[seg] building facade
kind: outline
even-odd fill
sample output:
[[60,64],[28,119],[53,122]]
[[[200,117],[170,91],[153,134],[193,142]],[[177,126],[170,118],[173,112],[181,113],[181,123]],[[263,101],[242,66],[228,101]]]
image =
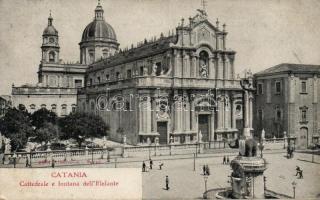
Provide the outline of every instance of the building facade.
[[42,56],[38,72],[38,84],[27,84],[17,87],[12,84],[12,96],[13,106],[16,107],[22,105],[31,113],[41,108],[46,108],[55,112],[59,116],[64,116],[76,110],[76,102],[77,88],[84,87],[84,76],[87,65],[78,62],[76,63],[63,63],[59,56],[60,49],[58,32],[53,25],[53,19],[50,13],[47,26],[43,32],[42,39],[43,39],[41,48],[42,52]]
[[[82,62],[89,63],[85,78],[85,87],[78,92],[78,110],[99,114],[110,126],[110,138],[119,141],[124,140],[131,144],[143,144],[158,143],[162,144],[175,143],[191,143],[200,141],[204,142],[236,138],[243,125],[243,90],[240,84],[240,80],[235,77],[234,61],[236,52],[227,48],[226,40],[227,34],[224,25],[219,27],[219,20],[214,25],[209,21],[205,10],[198,9],[199,13],[185,22],[183,18],[176,29],[167,35],[161,34],[158,39],[145,40],[128,49],[117,51],[118,43],[114,40],[109,40],[108,50],[111,54],[102,59],[90,64],[97,57],[92,54],[96,50],[84,47],[81,52]],[[82,40],[89,41],[88,26],[91,32],[91,41],[97,40],[101,27],[107,28],[108,36],[112,37],[115,33],[111,26],[102,19],[101,23],[107,24],[98,26],[89,24],[84,31]],[[252,128],[253,95],[250,93],[248,97],[249,121],[248,127]],[[99,7],[96,11],[103,14],[103,9]],[[82,41],[79,45],[86,45]],[[97,48],[99,52],[102,48]]]
[[267,137],[284,137],[284,132],[286,132],[286,136],[294,140],[297,148],[304,149],[315,143],[319,143],[320,127],[320,70],[320,65],[291,64],[283,63],[265,70],[254,75],[256,90],[254,114],[254,129],[256,130],[256,134],[259,135],[264,128]]
[[12,106],[12,102],[11,97],[10,95],[0,95],[0,118],[4,116],[9,108]]

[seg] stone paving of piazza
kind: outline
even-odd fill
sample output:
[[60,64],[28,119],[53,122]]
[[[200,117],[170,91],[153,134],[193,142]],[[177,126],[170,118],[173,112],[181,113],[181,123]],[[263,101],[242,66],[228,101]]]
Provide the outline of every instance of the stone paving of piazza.
[[[230,165],[222,165],[222,156],[225,154],[211,154],[203,155],[196,159],[196,171],[193,171],[193,158],[189,156],[175,156],[175,159],[166,160],[161,157],[155,157],[153,169],[143,173],[143,199],[150,199],[158,198],[167,199],[200,199],[205,189],[204,184],[204,179],[202,175],[202,167],[205,163],[209,165],[211,175],[209,176],[207,184],[209,189],[225,187],[229,187],[228,179],[231,172]],[[297,182],[296,195],[296,199],[311,199],[320,198],[320,184],[319,180],[320,176],[320,156],[315,154],[314,159],[315,163],[311,163],[312,155],[304,153],[296,153],[292,159],[287,159],[284,152],[269,152],[264,154],[269,164],[265,174],[267,178],[267,189],[291,196],[293,195],[292,182]],[[117,163],[117,167],[126,168],[137,167],[141,168],[142,162],[136,162],[131,159],[132,162],[125,162]],[[300,166],[303,170],[304,179],[298,179],[295,175],[295,170],[296,166]],[[114,167],[113,163],[108,164],[88,165],[84,167]],[[170,187],[170,191],[165,190],[165,175],[169,175]],[[164,163],[163,169],[159,170],[159,165],[160,161]],[[229,153],[231,161],[234,157],[235,153]],[[145,163],[149,166],[148,162]],[[127,161],[130,161],[128,157]],[[162,158],[164,160],[158,160]]]

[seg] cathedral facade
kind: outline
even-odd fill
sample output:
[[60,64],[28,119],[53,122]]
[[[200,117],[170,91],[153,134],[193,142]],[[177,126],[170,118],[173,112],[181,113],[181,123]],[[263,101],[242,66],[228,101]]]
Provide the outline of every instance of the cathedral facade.
[[[236,52],[227,48],[226,39],[227,35],[225,25],[219,26],[219,20],[214,25],[209,21],[205,10],[199,10],[196,16],[189,18],[187,23],[183,18],[175,30],[167,35],[161,34],[158,39],[145,40],[128,49],[118,50],[115,32],[111,26],[103,20],[103,10],[99,4],[95,12],[96,16],[94,22],[88,25],[83,34],[82,41],[94,41],[98,46],[94,48],[86,48],[87,42],[81,42],[81,61],[89,64],[85,77],[85,86],[78,91],[77,107],[80,111],[94,113],[101,116],[110,126],[110,138],[119,141],[125,141],[131,144],[144,144],[157,143],[161,144],[178,143],[193,143],[199,141],[208,142],[235,139],[242,130],[243,124],[243,90],[240,84],[240,80],[235,77],[234,61]],[[250,92],[247,105],[249,123],[247,128],[252,129],[252,103],[253,97]],[[102,42],[109,45],[104,52],[99,46]],[[103,58],[92,63],[91,62],[97,58]]]
[[[218,19],[213,25],[208,19],[205,9],[198,9],[198,14],[185,21],[183,18],[177,27],[166,35],[161,33],[159,38],[146,39],[129,49],[120,50],[115,31],[104,19],[104,11],[100,3],[96,7],[93,21],[84,28],[80,44],[80,62],[69,64],[63,63],[59,58],[60,49],[58,32],[53,25],[53,19],[50,14],[48,25],[43,32],[42,57],[38,73],[38,85],[12,86],[13,106],[18,107],[21,103],[27,110],[32,112],[43,107],[56,112],[58,116],[64,116],[73,111],[88,112],[100,115],[110,127],[110,139],[118,141],[125,141],[131,144],[144,144],[157,143],[161,144],[176,143],[187,143],[231,140],[238,137],[238,133],[243,131],[243,111],[244,107],[243,98],[244,91],[241,86],[240,81],[235,75],[235,68],[234,64],[236,52],[227,48],[227,32],[224,25],[219,25]],[[248,110],[246,130],[252,130],[252,94],[250,93],[246,106]]]

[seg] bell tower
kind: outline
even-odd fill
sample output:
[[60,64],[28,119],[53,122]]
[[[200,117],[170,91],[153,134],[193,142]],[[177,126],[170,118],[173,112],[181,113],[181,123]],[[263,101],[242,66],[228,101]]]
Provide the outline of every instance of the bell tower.
[[59,45],[59,41],[58,32],[55,28],[52,23],[53,21],[53,19],[51,15],[51,10],[50,13],[48,20],[48,24],[46,28],[44,29],[42,37],[43,38],[43,42],[41,47],[42,51],[42,62],[47,63],[58,63],[59,61],[59,49],[60,49]]

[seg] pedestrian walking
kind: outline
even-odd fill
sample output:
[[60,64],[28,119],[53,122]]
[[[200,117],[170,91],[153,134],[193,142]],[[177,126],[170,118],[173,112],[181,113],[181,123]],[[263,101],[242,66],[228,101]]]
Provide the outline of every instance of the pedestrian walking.
[[206,165],[206,175],[210,175],[210,170],[208,165]]
[[143,160],[142,167],[142,172],[145,172],[146,170],[146,165],[144,161]]
[[296,166],[296,175],[294,176],[298,176],[300,171],[301,170],[299,166]]
[[226,156],[224,156],[223,159],[223,164],[226,164]]
[[303,171],[304,170],[300,169],[299,174],[299,178],[302,179],[303,177]]
[[166,184],[166,190],[167,190],[171,189],[169,187],[169,179],[167,175],[165,180]]
[[159,168],[161,171],[164,164],[161,162],[160,161]]
[[153,162],[151,158],[150,161],[150,169],[152,169]]
[[26,157],[26,163],[25,167],[29,167],[29,159],[27,155]]
[[227,164],[229,164],[230,160],[229,161],[229,156],[227,156]]
[[17,156],[15,152],[13,155],[13,165],[15,169],[16,167],[16,162]]
[[204,164],[202,170],[203,168],[203,175],[206,175],[206,166]]
[[52,157],[51,167],[54,168],[55,166],[55,161]]

